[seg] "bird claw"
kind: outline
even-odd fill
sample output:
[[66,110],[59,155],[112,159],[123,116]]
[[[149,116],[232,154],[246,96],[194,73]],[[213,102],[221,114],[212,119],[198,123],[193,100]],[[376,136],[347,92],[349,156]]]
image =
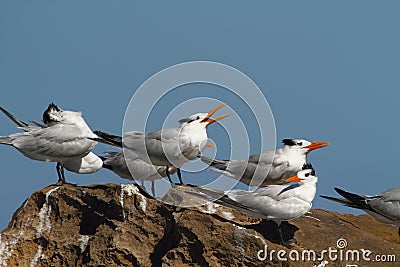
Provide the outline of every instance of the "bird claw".
[[71,183],[69,183],[65,181],[60,180],[54,185],[61,186],[66,185],[77,186],[77,184]]
[[289,249],[292,249],[294,247],[289,243],[291,242],[283,242],[282,245]]
[[198,187],[196,185],[188,184],[181,184],[181,186],[189,187],[193,188]]

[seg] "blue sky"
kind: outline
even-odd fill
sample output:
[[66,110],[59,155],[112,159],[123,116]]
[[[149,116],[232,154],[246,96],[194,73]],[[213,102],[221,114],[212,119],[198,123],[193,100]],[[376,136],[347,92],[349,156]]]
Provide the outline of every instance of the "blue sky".
[[[153,74],[171,65],[194,60],[207,60],[227,64],[245,73],[259,86],[269,103],[276,122],[277,139],[302,137],[310,140],[331,142],[331,146],[311,153],[308,160],[314,164],[319,177],[318,194],[334,195],[333,186],[360,193],[374,194],[399,185],[400,175],[397,171],[400,129],[399,112],[400,19],[398,12],[400,4],[396,1],[329,1],[241,2],[237,1],[199,2],[176,1],[136,3],[132,1],[1,1],[0,7],[0,86],[2,93],[0,104],[22,120],[40,119],[43,111],[51,101],[66,109],[80,110],[91,127],[114,133],[121,133],[124,113],[131,97],[137,88]],[[55,164],[29,160],[13,148],[2,146],[0,150],[2,185],[0,189],[0,228],[4,228],[11,218],[12,213],[32,193],[56,181]],[[67,174],[68,181],[81,184],[126,182],[105,169],[90,175]],[[198,90],[187,90],[184,96],[212,96],[224,101],[232,97],[203,85],[199,95]],[[345,212],[354,211],[316,197],[313,207]],[[0,135],[6,135],[16,131],[14,125],[4,116],[0,116]],[[210,137],[217,136],[221,128],[217,126],[209,130]],[[243,108],[233,98],[229,104],[240,112]],[[170,97],[169,106],[177,105],[182,99]],[[225,157],[227,152],[223,148],[218,151],[218,156]],[[96,152],[104,151],[108,147],[98,146]],[[211,177],[209,172],[203,172],[202,177]],[[193,174],[188,180],[201,176]]]

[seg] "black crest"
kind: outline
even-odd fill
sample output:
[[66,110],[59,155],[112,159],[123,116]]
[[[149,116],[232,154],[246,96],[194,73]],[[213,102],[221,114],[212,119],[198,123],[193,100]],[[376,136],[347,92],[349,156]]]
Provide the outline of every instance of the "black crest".
[[178,121],[180,124],[185,123],[189,123],[193,121],[195,121],[189,118],[183,118],[185,119],[181,119]]
[[283,139],[282,142],[284,145],[292,146],[296,145],[295,141],[294,141],[291,139]]
[[315,176],[315,171],[311,163],[305,163],[302,168],[302,170],[306,170],[308,169],[312,170],[311,175]]
[[52,120],[49,114],[55,110],[55,111],[59,112],[60,110],[54,103],[50,103],[52,104],[49,104],[48,108],[44,111],[42,119],[45,124],[52,122]]

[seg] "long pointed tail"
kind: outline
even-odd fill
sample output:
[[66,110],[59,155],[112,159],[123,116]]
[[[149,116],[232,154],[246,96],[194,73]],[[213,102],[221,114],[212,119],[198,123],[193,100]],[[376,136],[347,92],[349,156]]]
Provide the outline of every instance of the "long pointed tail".
[[11,145],[12,145],[12,142],[10,137],[6,136],[0,136],[0,144]]
[[341,195],[345,199],[326,196],[320,196],[320,197],[339,203],[349,207],[360,209],[370,209],[369,205],[365,202],[365,198],[359,195],[344,191],[344,190],[338,188],[334,188],[337,193]]
[[101,167],[111,170],[113,170],[112,164],[109,163],[112,162],[114,157],[115,157],[122,152],[110,151],[106,151],[102,153],[104,154],[102,155],[98,155],[98,156],[103,162],[103,166]]
[[94,131],[95,134],[100,137],[95,139],[96,141],[107,144],[112,145],[119,147],[122,147],[122,137],[120,136],[113,135],[100,131]]
[[336,192],[352,203],[351,207],[359,208],[364,209],[368,209],[370,208],[368,204],[365,201],[365,197],[359,195],[344,191],[344,190],[338,188],[334,188]]
[[17,125],[20,127],[26,127],[29,125],[24,122],[19,120],[14,116],[6,110],[4,108],[0,107],[0,110],[9,118]]
[[352,204],[351,202],[345,199],[332,197],[323,195],[320,195],[320,197],[326,199],[342,204],[348,206]]
[[204,156],[202,156],[200,157],[203,162],[207,164],[220,170],[225,171],[227,167],[229,161],[225,160],[222,160],[214,159],[210,157]]

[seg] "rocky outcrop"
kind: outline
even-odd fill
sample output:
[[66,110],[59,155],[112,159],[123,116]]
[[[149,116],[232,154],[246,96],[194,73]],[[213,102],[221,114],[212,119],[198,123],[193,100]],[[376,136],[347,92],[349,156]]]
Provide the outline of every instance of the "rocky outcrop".
[[[284,238],[291,241],[293,248],[289,249],[279,244],[279,237],[275,223],[253,219],[238,211],[211,203],[199,202],[202,206],[191,208],[179,208],[165,204],[141,193],[134,184],[118,185],[113,184],[84,186],[65,185],[50,186],[32,194],[15,213],[7,228],[3,230],[0,236],[0,266],[190,266],[346,266],[346,264],[356,264],[360,266],[399,266],[390,254],[400,261],[400,244],[396,227],[380,224],[368,215],[356,216],[321,210],[313,210],[305,216],[283,224]],[[173,189],[166,197],[170,200],[179,197],[183,199],[194,196],[185,193],[187,188],[179,187]],[[393,262],[377,262],[376,255]],[[359,261],[355,259],[351,260],[350,254],[358,255],[353,251],[358,251]],[[361,257],[369,251],[369,260]],[[269,253],[263,261],[265,247]],[[328,255],[329,249],[332,255]]]

